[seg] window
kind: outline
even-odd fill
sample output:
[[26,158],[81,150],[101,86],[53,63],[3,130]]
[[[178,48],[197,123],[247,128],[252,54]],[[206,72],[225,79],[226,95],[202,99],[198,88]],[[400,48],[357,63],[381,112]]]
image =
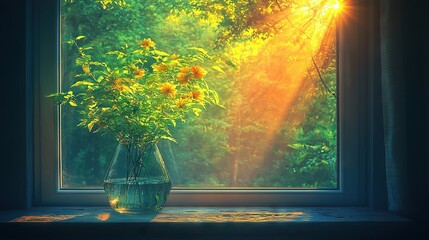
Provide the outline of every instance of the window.
[[[73,52],[64,42],[79,35],[94,34],[88,42],[101,47],[106,42],[118,42],[118,47],[145,35],[159,41],[158,46],[183,55],[193,47],[204,47],[219,60],[211,71],[217,74],[211,81],[228,104],[226,112],[210,108],[208,114],[191,120],[192,125],[179,126],[173,129],[186,146],[164,143],[174,186],[168,203],[181,205],[228,204],[294,204],[309,205],[358,204],[364,199],[361,177],[363,173],[362,156],[363,139],[360,134],[365,127],[362,120],[365,116],[359,105],[364,82],[360,80],[357,50],[360,43],[358,33],[352,28],[339,23],[336,32],[333,15],[337,7],[334,1],[322,5],[320,1],[273,1],[277,6],[265,2],[256,7],[248,5],[248,1],[202,3],[198,1],[155,2],[123,1],[114,2],[106,1],[52,1],[49,6],[42,3],[35,4],[39,11],[39,52],[35,56],[40,59],[38,106],[40,118],[36,144],[40,146],[37,183],[39,194],[36,199],[41,204],[99,204],[104,202],[104,195],[100,187],[103,171],[103,163],[109,160],[109,149],[114,149],[115,142],[108,138],[95,140],[97,136],[74,127],[78,122],[72,107],[65,106],[60,112],[45,96],[57,90],[76,74]],[[108,14],[127,20],[129,24],[115,26]],[[306,171],[322,171],[316,179],[304,175]],[[105,24],[99,36],[93,27],[104,20]],[[140,22],[135,18],[136,12],[146,12],[141,18],[148,20]],[[321,138],[319,124],[329,128]],[[112,51],[109,44],[99,51]],[[105,15],[98,18],[93,17],[96,11]],[[204,173],[191,176],[190,172]],[[92,157],[94,161],[81,161]],[[138,29],[136,35],[130,28]],[[92,152],[99,149],[103,154]],[[346,24],[357,24],[349,20]],[[144,25],[150,19],[150,26]],[[311,141],[305,141],[309,134]]]

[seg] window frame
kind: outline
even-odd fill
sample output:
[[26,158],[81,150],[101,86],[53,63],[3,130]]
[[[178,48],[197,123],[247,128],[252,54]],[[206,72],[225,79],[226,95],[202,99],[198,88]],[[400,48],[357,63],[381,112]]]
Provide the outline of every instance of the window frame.
[[[312,189],[286,190],[200,190],[172,189],[166,206],[211,206],[216,205],[247,206],[251,205],[260,206],[337,206],[364,205],[366,197],[366,139],[368,132],[366,90],[368,71],[366,64],[367,55],[361,50],[367,48],[365,44],[369,37],[365,32],[365,11],[355,11],[352,16],[344,14],[347,18],[339,22],[337,28],[337,89],[339,101],[337,105],[338,115],[338,161],[340,161],[338,172],[339,190],[316,190]],[[34,105],[35,113],[34,117],[35,189],[35,205],[109,205],[103,190],[62,190],[58,188],[60,182],[58,157],[60,156],[58,119],[59,113],[59,107],[54,105],[46,96],[58,89],[57,83],[60,76],[60,63],[59,0],[33,2],[34,45]],[[363,4],[356,1],[347,4]],[[352,9],[360,9],[356,5]]]

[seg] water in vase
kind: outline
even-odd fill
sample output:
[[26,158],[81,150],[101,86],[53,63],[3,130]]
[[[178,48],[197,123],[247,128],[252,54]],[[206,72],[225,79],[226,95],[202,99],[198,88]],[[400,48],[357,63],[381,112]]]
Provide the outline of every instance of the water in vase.
[[122,213],[131,213],[158,212],[164,207],[171,188],[171,182],[162,178],[142,178],[130,181],[124,178],[120,179],[114,179],[106,180],[104,184],[104,189],[107,195],[111,207],[116,211]]

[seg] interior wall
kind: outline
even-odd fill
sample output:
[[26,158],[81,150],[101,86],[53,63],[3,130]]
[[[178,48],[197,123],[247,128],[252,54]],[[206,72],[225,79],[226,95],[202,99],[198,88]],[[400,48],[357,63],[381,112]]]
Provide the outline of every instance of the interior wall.
[[1,8],[2,42],[1,54],[2,60],[0,104],[1,134],[2,140],[0,146],[0,181],[1,187],[0,196],[0,209],[24,209],[29,207],[31,194],[28,190],[32,189],[28,181],[31,176],[28,172],[27,157],[27,124],[31,113],[27,112],[26,104],[27,98],[26,94],[27,90],[26,51],[26,46],[27,42],[26,35],[26,0],[13,0]]

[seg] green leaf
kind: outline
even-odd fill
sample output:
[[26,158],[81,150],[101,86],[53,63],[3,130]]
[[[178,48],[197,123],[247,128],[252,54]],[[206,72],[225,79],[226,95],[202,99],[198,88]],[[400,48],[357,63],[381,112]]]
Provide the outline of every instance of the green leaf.
[[176,127],[176,121],[174,119],[170,119],[171,122],[174,127]]
[[81,58],[76,58],[76,64],[79,65],[83,65],[85,63],[85,59]]
[[92,129],[95,124],[98,123],[99,120],[97,119],[95,119],[91,121],[87,126],[89,131],[91,132]]
[[229,66],[235,69],[238,67],[230,60],[226,60],[225,63]]
[[52,93],[54,94],[50,94],[45,97],[51,98],[49,97],[58,97],[59,95],[59,93]]
[[119,51],[111,51],[104,53],[107,55],[117,55],[117,59],[120,59],[126,56],[127,55],[123,52]]
[[94,62],[90,62],[90,65],[102,66],[106,65],[104,63],[93,61]]
[[197,108],[192,108],[192,110],[194,114],[194,115],[199,116],[199,114],[203,111],[201,109]]
[[162,136],[159,138],[171,141],[175,143],[177,143],[177,141],[172,137],[166,136]]
[[202,62],[204,61],[204,57],[200,55],[197,55],[193,57],[193,58]]
[[84,119],[85,120],[80,120],[82,121],[78,124],[76,125],[79,127],[86,126],[86,122],[88,122]]
[[225,74],[225,72],[218,66],[214,66],[212,67],[214,70],[218,70],[217,71]]
[[201,48],[193,47],[191,47],[187,49],[199,51],[200,52],[207,56],[208,56],[208,53],[205,49]]
[[153,53],[160,56],[171,56],[167,53],[162,51],[157,50],[153,50]]
[[304,144],[296,143],[292,144],[287,145],[292,148],[297,150],[301,150],[304,149]]
[[114,55],[119,53],[119,51],[110,51],[105,53],[107,55]]
[[145,52],[141,49],[137,49],[139,50],[135,50],[131,53],[135,54],[136,53],[142,54]]
[[94,84],[94,83],[86,81],[79,81],[70,86],[70,88],[73,87],[82,86],[80,85],[93,86]]

